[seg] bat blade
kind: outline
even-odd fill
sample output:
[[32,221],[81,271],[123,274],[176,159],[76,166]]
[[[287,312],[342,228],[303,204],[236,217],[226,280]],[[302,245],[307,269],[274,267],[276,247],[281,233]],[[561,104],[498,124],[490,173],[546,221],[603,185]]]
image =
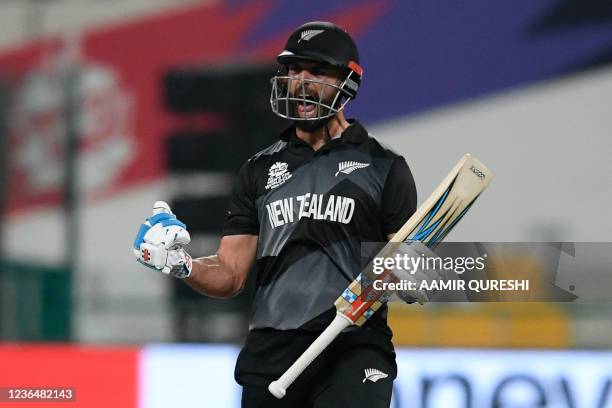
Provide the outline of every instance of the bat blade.
[[[389,257],[405,240],[420,241],[431,248],[435,247],[453,228],[469,209],[492,179],[492,172],[477,159],[466,153],[434,191],[377,255],[377,257]],[[371,286],[372,280],[365,272],[372,269],[370,265],[345,289],[335,302],[337,314],[333,321],[284,374],[280,378],[269,385],[268,389],[277,398],[283,398],[287,389],[306,368],[333,340],[345,328],[351,325],[362,326],[389,298],[389,292],[376,290]],[[377,280],[388,281],[395,278],[391,271],[386,271],[376,277]]]
[[[481,161],[466,153],[434,191],[411,217],[390,240],[376,256],[380,258],[389,257],[394,253],[400,244],[406,241],[419,241],[433,249],[453,228],[465,214],[488,185],[492,178],[492,173]],[[337,311],[355,324],[361,326],[388,300],[388,292],[373,289],[371,284],[372,278],[364,276],[364,272],[371,271],[371,264],[354,280],[335,302]],[[386,271],[375,277],[379,281],[389,281],[394,278],[390,271]]]

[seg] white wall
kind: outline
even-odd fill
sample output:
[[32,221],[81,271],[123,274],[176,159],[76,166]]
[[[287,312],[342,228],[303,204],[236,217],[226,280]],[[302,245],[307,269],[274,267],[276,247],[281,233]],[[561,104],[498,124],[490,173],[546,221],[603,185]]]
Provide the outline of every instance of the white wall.
[[612,200],[612,114],[612,68],[562,79],[446,108],[420,116],[381,124],[370,129],[374,134],[405,155],[415,177],[421,203],[465,152],[472,153],[490,167],[494,174],[493,182],[461,224],[448,238],[453,240],[508,241],[538,240],[593,241],[610,241],[612,222],[609,211]]
[[[133,240],[140,224],[150,214],[152,203],[168,196],[165,181],[145,185],[103,201],[83,205],[79,213],[79,247],[71,249],[77,252],[77,271],[74,284],[75,320],[75,337],[82,341],[108,342],[119,341],[167,341],[173,339],[170,324],[169,289],[168,278],[143,267],[136,262],[131,252]],[[59,210],[45,210],[11,218],[5,225],[3,247],[9,258],[47,264],[62,264],[66,248],[65,247],[63,215]]]

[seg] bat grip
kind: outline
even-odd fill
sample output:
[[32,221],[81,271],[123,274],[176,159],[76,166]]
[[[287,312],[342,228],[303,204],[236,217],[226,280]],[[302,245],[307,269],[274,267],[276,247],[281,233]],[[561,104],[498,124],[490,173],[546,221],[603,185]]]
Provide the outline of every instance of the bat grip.
[[334,339],[346,328],[354,323],[343,315],[338,313],[330,324],[301,355],[285,372],[279,379],[269,384],[268,390],[278,399],[284,398],[287,389],[295,380]]

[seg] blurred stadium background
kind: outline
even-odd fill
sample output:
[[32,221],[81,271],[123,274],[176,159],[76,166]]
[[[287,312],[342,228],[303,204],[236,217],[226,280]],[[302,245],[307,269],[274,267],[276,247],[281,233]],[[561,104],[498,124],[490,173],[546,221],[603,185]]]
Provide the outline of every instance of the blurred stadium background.
[[[155,200],[166,199],[191,228],[193,256],[209,254],[215,250],[234,173],[245,159],[276,139],[276,133],[286,125],[269,112],[269,79],[277,69],[273,58],[293,29],[307,20],[331,20],[348,29],[358,41],[366,74],[360,96],[348,108],[349,116],[359,118],[378,138],[403,153],[412,168],[422,200],[461,155],[469,151],[490,165],[497,178],[473,212],[449,238],[456,241],[610,241],[612,186],[612,2],[600,0],[431,1],[417,0],[343,1],[45,0],[1,0],[0,5],[0,227],[0,386],[76,386],[78,406],[90,407],[238,407],[239,389],[233,380],[233,365],[248,324],[250,290],[230,301],[218,301],[199,296],[177,281],[153,274],[134,262],[130,249],[135,231]],[[401,370],[394,392],[394,407],[492,407],[497,406],[612,407],[612,306],[608,304],[510,303],[465,304],[393,307],[390,317]]]

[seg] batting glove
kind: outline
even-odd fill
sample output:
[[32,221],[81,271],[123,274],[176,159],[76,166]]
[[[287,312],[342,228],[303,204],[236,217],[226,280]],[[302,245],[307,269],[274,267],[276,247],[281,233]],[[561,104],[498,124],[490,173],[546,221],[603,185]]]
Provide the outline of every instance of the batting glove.
[[[419,289],[423,281],[429,282],[441,278],[440,272],[436,270],[428,270],[421,267],[414,270],[408,271],[396,268],[392,271],[397,278],[404,281],[412,282],[415,288],[414,290],[396,290],[395,293],[400,299],[407,303],[411,303],[418,302],[421,306],[428,302],[432,293],[429,291]],[[397,250],[397,253],[417,259],[422,256],[433,257],[438,256],[422,243],[417,241],[404,242]]]
[[190,276],[192,268],[192,257],[182,248],[190,242],[190,237],[185,224],[178,220],[166,202],[158,201],[153,206],[153,216],[149,218],[141,225],[134,242],[133,252],[138,261],[147,267],[171,276],[183,279]]

